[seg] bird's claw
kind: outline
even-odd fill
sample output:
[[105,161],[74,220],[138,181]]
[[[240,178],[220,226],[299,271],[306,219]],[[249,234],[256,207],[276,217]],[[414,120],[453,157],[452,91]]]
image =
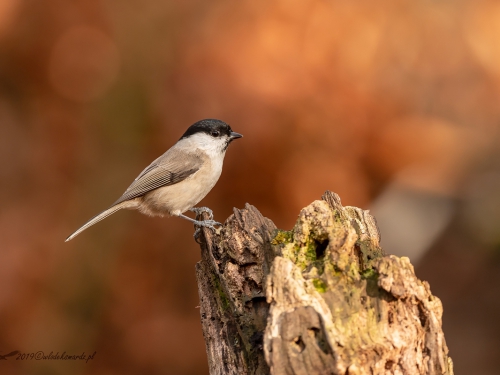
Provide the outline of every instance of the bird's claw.
[[200,243],[199,239],[201,232],[201,227],[205,227],[217,232],[217,229],[213,226],[216,225],[222,226],[223,225],[219,222],[209,219],[211,220],[195,221],[194,224],[196,227],[196,229],[193,235],[194,238],[196,242]]
[[195,213],[196,215],[197,216],[204,212],[208,213],[209,215],[209,220],[212,220],[213,218],[213,211],[207,207],[194,207],[190,209],[190,211]]
[[194,224],[199,227],[204,227],[209,228],[215,231],[216,231],[216,227],[215,229],[214,225],[222,226],[222,224],[221,223],[211,219],[207,219],[209,220],[197,221],[195,221]]
[[199,229],[202,227],[196,227],[196,229],[193,235],[195,241],[199,244],[201,244],[202,243],[200,238],[201,234],[201,230]]

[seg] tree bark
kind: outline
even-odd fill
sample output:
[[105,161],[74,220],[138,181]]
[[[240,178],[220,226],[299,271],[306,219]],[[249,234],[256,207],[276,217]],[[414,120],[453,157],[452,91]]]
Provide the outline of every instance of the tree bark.
[[[201,320],[207,351],[210,374],[251,374],[296,375],[333,374],[337,375],[372,374],[454,374],[441,325],[443,308],[439,299],[431,294],[429,284],[417,278],[408,258],[385,255],[380,246],[380,235],[374,219],[367,211],[353,207],[343,207],[337,194],[327,191],[322,198],[301,210],[295,227],[290,231],[278,230],[272,221],[262,216],[256,208],[248,204],[241,210],[236,209],[217,233],[204,228],[198,237],[203,259],[195,266],[199,288]],[[207,218],[204,212],[198,219]]]

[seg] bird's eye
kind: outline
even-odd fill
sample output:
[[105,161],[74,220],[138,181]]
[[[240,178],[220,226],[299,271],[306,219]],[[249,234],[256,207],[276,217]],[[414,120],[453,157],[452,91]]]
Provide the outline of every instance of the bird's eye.
[[216,130],[213,130],[211,133],[212,136],[214,137],[218,137],[220,136],[220,132]]

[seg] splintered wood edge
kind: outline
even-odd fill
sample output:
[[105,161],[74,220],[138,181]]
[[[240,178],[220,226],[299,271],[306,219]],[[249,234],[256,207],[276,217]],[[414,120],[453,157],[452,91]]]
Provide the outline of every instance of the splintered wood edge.
[[[356,331],[365,329],[362,320],[356,321],[349,326],[339,323],[339,318],[325,298],[326,291],[304,277],[302,270],[289,259],[279,256],[279,251],[274,252],[270,272],[264,284],[267,302],[271,304],[264,336],[264,355],[273,375],[338,373],[363,374],[367,371],[376,374],[388,374],[395,370],[415,374],[453,374],[453,365],[448,352],[441,327],[442,305],[437,297],[432,296],[427,283],[418,280],[408,259],[385,255],[380,247],[380,233],[374,217],[368,211],[353,207],[343,207],[337,194],[327,191],[322,198],[346,226],[356,230],[359,246],[367,245],[367,252],[374,251],[376,257],[369,265],[376,272],[353,278],[363,288],[365,278],[388,295],[377,302],[382,308],[379,323],[371,323],[378,327],[372,344],[383,338],[382,342],[393,342],[398,334],[410,334],[397,325],[415,326],[416,337],[406,336],[403,342],[416,344],[414,352],[408,351],[403,359],[396,342],[386,348],[384,344],[376,344],[377,350],[372,352],[367,342],[363,348],[351,343]],[[227,318],[221,314],[220,301],[212,281],[221,277],[212,253],[212,246],[221,241],[223,231],[228,228],[229,219],[236,216],[242,221],[241,211],[253,207],[247,204],[243,210],[236,210],[217,233],[207,228],[201,228],[202,261],[196,265],[200,297],[200,311],[209,360],[210,374],[249,374],[248,360],[243,360],[241,352],[223,333]],[[351,263],[359,261],[352,240],[342,243],[344,257],[352,257]],[[310,325],[323,338],[315,343],[300,333]],[[421,326],[391,310],[394,303],[398,300],[398,309],[405,309],[405,314],[421,322]],[[299,335],[290,342],[288,335],[293,334],[293,329],[298,329]],[[259,238],[262,242],[261,252],[270,238]],[[269,373],[269,369],[261,368],[258,373]],[[209,218],[203,212],[197,220]],[[370,311],[362,308],[358,313],[364,314]],[[351,289],[362,295],[367,291]],[[210,314],[210,322],[202,319]],[[349,267],[349,262],[344,262],[342,267]],[[312,362],[322,362],[320,368]],[[341,349],[347,345],[346,352]],[[346,356],[351,349],[355,351]],[[305,324],[303,319],[311,321]],[[389,324],[392,318],[395,323]]]

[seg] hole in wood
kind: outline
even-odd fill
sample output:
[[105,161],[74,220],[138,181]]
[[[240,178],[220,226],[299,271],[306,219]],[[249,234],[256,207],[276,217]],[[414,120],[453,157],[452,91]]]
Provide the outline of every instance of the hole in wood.
[[263,346],[263,334],[265,334],[261,331],[256,331],[258,332],[254,332],[253,334],[250,338],[250,344],[251,344],[253,348],[258,348],[256,349],[262,350]]
[[427,316],[425,311],[424,310],[423,306],[420,304],[418,305],[419,315],[419,319],[421,323],[422,327],[425,327],[427,323]]
[[305,345],[303,341],[301,336],[298,336],[294,338],[291,343],[292,348],[296,353],[300,353],[305,349]]
[[321,329],[314,327],[309,329],[308,330],[310,336],[314,337],[315,340],[318,346],[321,350],[322,352],[326,354],[330,354],[330,347],[326,339],[326,338]]
[[327,248],[329,243],[329,238],[322,240],[315,240],[315,247],[316,259],[318,260],[323,258],[325,254],[325,252]]
[[357,242],[354,247],[354,251],[356,255],[358,258],[361,268],[362,269],[364,269],[364,263],[363,256],[360,245]]

